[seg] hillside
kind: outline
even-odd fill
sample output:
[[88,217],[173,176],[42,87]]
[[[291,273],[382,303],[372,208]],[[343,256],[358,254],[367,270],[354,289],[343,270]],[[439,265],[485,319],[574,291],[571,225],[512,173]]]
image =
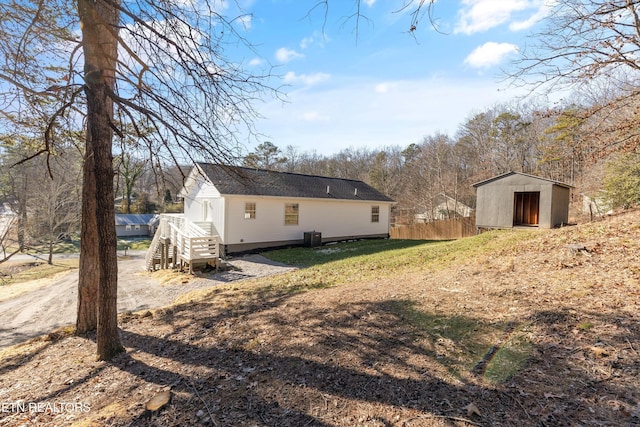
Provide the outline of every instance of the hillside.
[[[239,282],[192,294],[171,307],[121,316],[122,338],[128,351],[109,363],[94,361],[95,342],[61,332],[0,353],[0,425],[153,426],[203,425],[208,426],[634,426],[640,422],[640,211],[632,211],[595,222],[555,230],[497,231],[449,243],[378,241],[361,256],[358,244],[341,244],[314,249],[272,252],[264,255],[302,265],[314,265],[271,278]],[[160,391],[171,389],[171,403],[159,413],[145,414],[144,404]],[[36,410],[21,412],[20,404],[39,403]]]

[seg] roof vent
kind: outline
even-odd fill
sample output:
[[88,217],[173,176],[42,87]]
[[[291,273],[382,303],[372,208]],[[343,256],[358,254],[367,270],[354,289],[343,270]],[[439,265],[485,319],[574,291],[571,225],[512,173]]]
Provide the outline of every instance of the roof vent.
[[357,197],[358,195],[358,190],[356,187],[354,190],[354,196]]
[[327,185],[326,193],[329,194],[330,194],[330,187],[331,186]]

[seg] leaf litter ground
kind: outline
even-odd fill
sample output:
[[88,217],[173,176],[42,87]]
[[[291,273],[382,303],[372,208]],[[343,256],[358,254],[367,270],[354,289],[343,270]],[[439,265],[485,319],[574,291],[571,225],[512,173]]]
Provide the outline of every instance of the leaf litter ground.
[[[421,246],[412,247],[412,262],[406,262],[406,252],[389,252],[380,263],[355,259],[350,264],[327,264],[326,269],[307,268],[265,279],[238,282],[195,293],[166,308],[121,315],[122,340],[127,350],[110,363],[94,361],[95,341],[59,331],[4,352],[0,357],[0,425],[119,426],[500,426],[640,426],[640,211],[632,211],[599,221],[555,230],[493,232],[489,238],[468,241],[473,250],[455,252],[456,243],[445,243],[453,251],[435,258]],[[171,391],[171,402],[160,412],[145,412],[145,403],[166,389]]]

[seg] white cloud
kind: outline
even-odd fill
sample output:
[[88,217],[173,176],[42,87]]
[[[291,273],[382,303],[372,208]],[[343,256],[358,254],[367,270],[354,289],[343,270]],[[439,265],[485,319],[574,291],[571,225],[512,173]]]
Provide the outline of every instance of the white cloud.
[[294,72],[287,72],[283,78],[285,83],[289,84],[298,83],[302,83],[308,86],[314,85],[323,81],[330,79],[330,74],[322,73],[318,72],[313,74],[301,74],[299,75]]
[[397,88],[397,83],[393,82],[385,82],[377,84],[376,84],[374,89],[376,93],[387,93],[394,89],[396,86]]
[[509,25],[509,29],[513,31],[519,31],[526,30],[530,28],[543,19],[547,17],[558,2],[557,0],[545,0],[536,12],[527,19],[513,22]]
[[304,55],[294,50],[283,47],[278,49],[275,54],[277,60],[283,63],[286,63],[294,59],[304,57]]
[[487,68],[498,64],[507,56],[518,51],[518,47],[514,44],[504,43],[488,42],[478,47],[469,55],[467,57],[464,62],[469,65],[475,68]]
[[300,45],[301,48],[304,49],[308,48],[309,46],[313,44],[314,40],[314,38],[312,37],[306,37],[301,40]]
[[532,14],[525,19],[520,19],[510,25],[509,28],[514,31],[525,29],[530,27],[548,14],[550,8],[556,0],[462,0],[464,6],[458,13],[458,21],[453,32],[470,35],[474,33],[485,31],[518,18],[513,15],[525,13]]
[[331,40],[325,35],[316,31],[310,36],[306,37],[301,40],[299,44],[300,48],[304,50],[313,46],[323,48],[326,42]]
[[[339,81],[332,87],[323,86],[323,90],[299,90],[291,92],[286,103],[275,102],[266,104],[260,113],[266,118],[257,124],[258,131],[270,137],[274,144],[280,147],[293,146],[303,151],[315,151],[322,154],[334,154],[348,147],[358,148],[367,147],[373,149],[394,145],[407,146],[412,143],[420,143],[425,136],[441,132],[452,136],[473,111],[480,111],[499,102],[506,102],[513,99],[514,92],[501,90],[500,86],[490,79],[467,79],[425,78],[426,79],[389,81],[384,83],[361,80],[357,83],[350,79]],[[394,89],[383,93],[373,91],[374,87]]]
[[365,4],[369,7],[372,7],[376,2],[376,0],[365,0]]
[[310,111],[303,113],[300,117],[301,119],[307,122],[329,121],[330,117],[326,115],[324,115],[316,111]]
[[263,59],[257,57],[255,58],[254,58],[249,61],[249,65],[252,66],[258,66],[263,64],[264,63]]

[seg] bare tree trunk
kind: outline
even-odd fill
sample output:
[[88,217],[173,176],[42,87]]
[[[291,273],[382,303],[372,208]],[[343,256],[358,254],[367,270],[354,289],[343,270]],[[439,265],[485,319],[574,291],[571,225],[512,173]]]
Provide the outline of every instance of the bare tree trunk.
[[99,360],[108,360],[123,350],[119,337],[117,322],[117,241],[115,227],[115,215],[113,191],[113,162],[111,150],[110,138],[105,137],[111,133],[108,115],[105,108],[106,94],[106,84],[95,85],[87,90],[93,93],[88,97],[88,107],[96,119],[91,125],[92,133],[102,135],[102,138],[93,138],[94,154],[94,166],[96,185],[96,211],[98,239],[99,245],[98,252],[100,260],[100,285],[98,291],[98,298],[97,351]]
[[97,356],[99,360],[108,360],[118,353],[124,350],[120,340],[117,324],[117,243],[115,227],[115,216],[113,182],[114,175],[112,149],[112,136],[113,102],[109,95],[114,90],[117,53],[117,26],[119,22],[119,15],[117,4],[99,0],[78,0],[78,8],[81,21],[83,41],[85,89],[87,100],[87,127],[88,143],[93,153],[93,167],[95,182],[95,215],[98,241],[99,277],[97,312]]
[[82,206],[81,239],[79,266],[78,297],[78,302],[76,326],[76,334],[83,334],[97,329],[97,299],[100,274],[99,266],[100,260],[98,253],[98,241],[96,215],[94,164],[92,145],[90,142],[91,138],[87,132],[86,148],[83,169]]

